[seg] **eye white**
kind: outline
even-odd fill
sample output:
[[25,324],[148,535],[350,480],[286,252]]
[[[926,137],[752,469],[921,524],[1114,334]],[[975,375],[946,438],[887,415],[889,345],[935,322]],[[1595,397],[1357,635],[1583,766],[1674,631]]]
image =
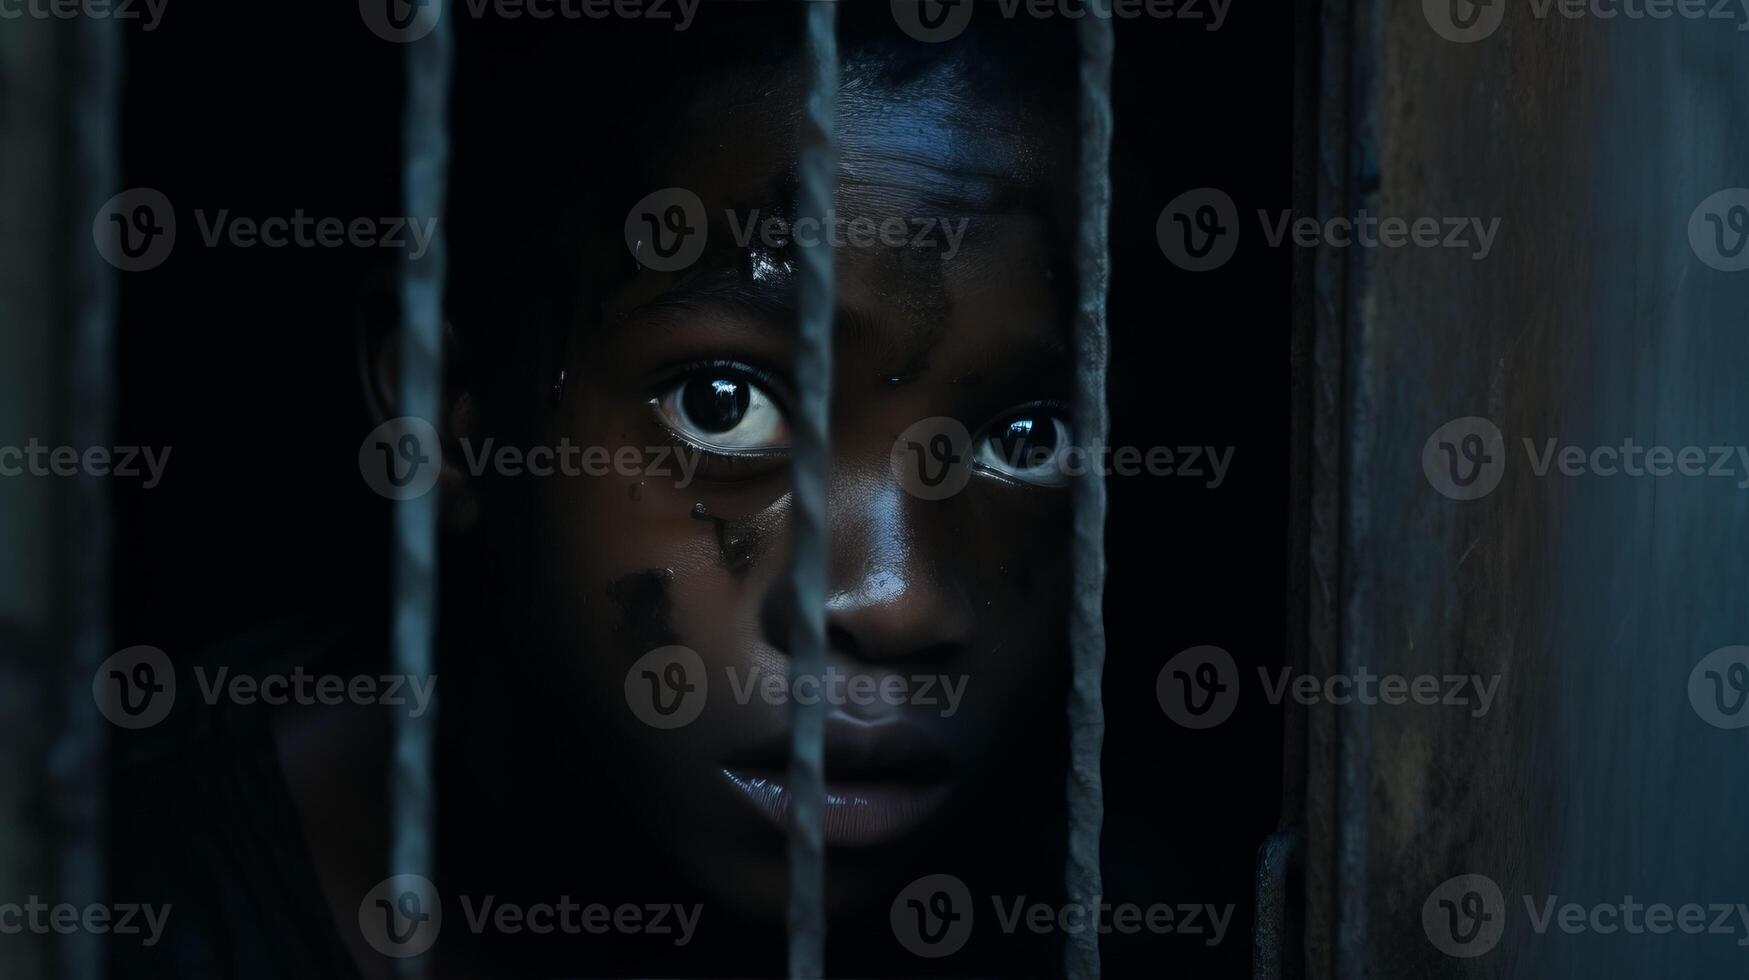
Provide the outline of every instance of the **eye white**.
[[746,388],[748,402],[739,419],[729,429],[713,431],[704,423],[691,417],[683,397],[689,386],[706,384],[713,379],[694,377],[677,383],[657,400],[657,409],[667,423],[681,436],[708,449],[731,451],[769,450],[783,448],[787,438],[787,425],[783,413],[772,398],[759,386],[745,379],[733,379]]
[[1054,438],[1049,449],[1038,447],[1011,455],[1005,452],[997,430],[987,430],[975,440],[974,461],[980,466],[1014,479],[1042,486],[1060,486],[1066,484],[1068,477],[1063,465],[1063,454],[1070,441],[1069,428],[1063,420],[1048,411],[1041,410],[1033,414],[1009,417],[1003,421],[1004,427],[1019,417],[1031,419],[1035,430],[1048,425]]

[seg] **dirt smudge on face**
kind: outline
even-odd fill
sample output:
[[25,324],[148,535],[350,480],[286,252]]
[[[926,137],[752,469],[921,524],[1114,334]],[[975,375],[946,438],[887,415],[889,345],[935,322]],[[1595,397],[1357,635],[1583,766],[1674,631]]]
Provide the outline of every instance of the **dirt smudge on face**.
[[765,549],[766,543],[781,523],[781,508],[773,506],[743,518],[726,518],[712,514],[703,503],[697,503],[691,511],[692,518],[710,522],[714,528],[719,558],[727,569],[737,575],[742,575],[750,569]]
[[613,633],[613,641],[616,647],[630,659],[634,659],[658,647],[677,644],[678,636],[672,624],[672,605],[669,593],[674,577],[673,569],[661,568],[631,573],[612,580],[606,588],[607,596],[619,612],[619,622]]

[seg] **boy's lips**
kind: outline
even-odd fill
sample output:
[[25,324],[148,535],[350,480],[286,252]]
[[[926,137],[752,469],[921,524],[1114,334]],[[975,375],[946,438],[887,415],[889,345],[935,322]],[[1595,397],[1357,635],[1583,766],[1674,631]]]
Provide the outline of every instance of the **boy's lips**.
[[[868,846],[895,838],[919,825],[939,807],[950,789],[948,760],[926,733],[907,722],[860,723],[835,715],[827,721],[825,739],[826,805],[824,815],[824,838],[827,845]],[[781,738],[769,740],[749,752],[731,755],[720,769],[732,787],[778,828],[787,829],[792,796],[788,789],[789,740],[786,732]]]

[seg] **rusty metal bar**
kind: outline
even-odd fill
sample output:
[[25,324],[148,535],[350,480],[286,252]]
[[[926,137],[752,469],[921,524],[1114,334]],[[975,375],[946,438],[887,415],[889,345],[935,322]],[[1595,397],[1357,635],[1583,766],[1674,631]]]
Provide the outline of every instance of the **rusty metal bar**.
[[[792,460],[793,553],[791,579],[795,613],[790,640],[792,681],[804,676],[823,676],[826,666],[827,478],[831,455],[829,428],[832,329],[835,304],[834,257],[829,241],[801,247],[795,373],[797,397]],[[825,794],[823,774],[824,702],[792,699],[788,912],[789,976],[798,980],[823,977],[825,940],[823,825]],[[833,203],[835,120],[839,64],[836,37],[836,0],[816,0],[806,8],[806,58],[811,77],[801,142],[797,220],[825,221]]]
[[[452,81],[453,42],[448,20],[433,9],[436,24],[428,35],[407,44],[405,68],[406,98],[403,121],[403,197],[407,217],[432,221],[432,243],[423,257],[402,259],[400,342],[399,346],[399,414],[438,423],[441,412],[443,305],[447,261],[446,238],[441,218],[444,212],[450,156],[448,105]],[[395,503],[393,659],[395,672],[422,679],[434,674],[434,632],[437,613],[437,496],[424,494]],[[391,849],[389,874],[434,875],[434,748],[437,713],[434,706],[417,718],[406,712],[396,713],[391,774]],[[424,975],[423,956],[398,961],[403,976]]]
[[[82,16],[73,24],[70,91],[71,183],[69,306],[72,340],[65,394],[68,430],[73,446],[105,446],[113,443],[117,293],[115,273],[91,240],[92,217],[119,189],[123,39],[117,19]],[[91,700],[92,678],[111,647],[110,602],[111,501],[106,479],[86,473],[73,482],[64,526],[67,532],[67,596],[64,606],[72,646],[65,692],[65,721],[51,764],[60,837],[59,900],[81,906],[105,901],[106,725]],[[67,977],[102,978],[104,971],[102,937],[89,930],[72,930],[61,941],[60,973]]]
[[[1092,909],[1098,905],[1103,890],[1099,848],[1104,812],[1101,762],[1104,728],[1102,685],[1105,650],[1103,599],[1106,568],[1104,541],[1107,501],[1102,473],[1090,465],[1074,482],[1073,558],[1074,591],[1070,614],[1073,673],[1069,695],[1070,767],[1068,775],[1068,856],[1066,880],[1068,902]],[[1110,153],[1113,118],[1111,85],[1114,39],[1111,18],[1089,16],[1080,21],[1080,102],[1079,217],[1076,246],[1078,298],[1074,414],[1078,438],[1087,448],[1105,444],[1109,429],[1106,386],[1109,341],[1105,314],[1109,275]],[[1070,980],[1093,980],[1101,975],[1097,930],[1084,930],[1069,937],[1065,951],[1065,969]]]

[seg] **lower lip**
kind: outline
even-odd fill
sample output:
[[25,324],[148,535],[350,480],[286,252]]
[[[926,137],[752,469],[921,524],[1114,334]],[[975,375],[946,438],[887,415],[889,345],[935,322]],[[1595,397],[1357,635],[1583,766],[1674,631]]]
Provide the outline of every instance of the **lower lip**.
[[[893,840],[924,822],[940,805],[949,791],[945,783],[888,781],[865,783],[841,781],[827,783],[823,825],[824,842],[836,846],[866,846]],[[779,828],[787,829],[792,796],[781,777],[769,773],[723,768],[722,772],[733,787]]]

